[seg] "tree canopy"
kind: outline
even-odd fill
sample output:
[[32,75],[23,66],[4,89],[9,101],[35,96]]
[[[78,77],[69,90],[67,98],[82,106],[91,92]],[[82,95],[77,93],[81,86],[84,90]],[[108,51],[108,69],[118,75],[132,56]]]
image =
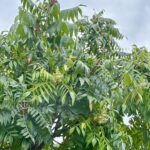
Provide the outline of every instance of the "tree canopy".
[[[144,48],[139,48],[135,45],[131,53],[122,52],[116,42],[124,37],[116,27],[115,21],[111,19],[103,17],[103,11],[94,14],[91,18],[82,16],[82,5],[69,9],[61,10],[59,3],[55,0],[46,0],[34,2],[31,0],[21,0],[22,6],[21,6],[13,24],[8,32],[2,32],[0,36],[0,149],[3,150],[80,150],[150,150],[150,144],[150,53]],[[130,125],[125,125],[123,118],[125,114],[131,115]]]

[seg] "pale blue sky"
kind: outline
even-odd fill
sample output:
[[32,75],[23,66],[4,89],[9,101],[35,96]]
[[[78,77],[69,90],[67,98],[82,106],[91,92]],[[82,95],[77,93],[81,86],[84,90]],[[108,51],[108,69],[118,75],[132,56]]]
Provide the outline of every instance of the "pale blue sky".
[[[129,39],[124,41],[120,44],[124,47],[129,48],[131,44],[136,44],[140,46],[145,46],[149,48],[150,50],[150,37],[149,39],[150,31],[150,1],[148,0],[69,0],[59,0],[60,3],[62,8],[68,8],[76,6],[74,5],[84,4],[88,6],[88,7],[84,9],[84,14],[87,15],[91,15],[94,11],[99,11],[103,9],[105,10],[105,16],[115,19],[121,32]],[[19,0],[0,0],[0,32],[9,28],[13,22],[14,18],[17,13],[19,4]]]

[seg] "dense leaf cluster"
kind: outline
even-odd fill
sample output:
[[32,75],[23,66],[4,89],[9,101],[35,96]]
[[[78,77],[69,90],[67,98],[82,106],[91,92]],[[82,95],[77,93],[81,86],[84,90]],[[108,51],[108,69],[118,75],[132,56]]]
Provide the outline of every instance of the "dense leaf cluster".
[[[0,134],[0,149],[23,150],[57,150],[146,150],[150,149],[150,79],[150,55],[145,48],[134,47],[132,53],[119,52],[119,47],[116,41],[123,38],[123,37],[115,26],[116,24],[112,19],[104,18],[102,12],[96,14],[90,19],[82,17],[81,6],[65,10],[61,10],[58,2],[53,0],[43,0],[43,2],[38,1],[35,3],[31,0],[21,0],[22,5],[19,9],[19,13],[14,22],[9,32],[3,32],[0,36]],[[126,114],[133,116],[129,126],[124,124],[123,117]]]

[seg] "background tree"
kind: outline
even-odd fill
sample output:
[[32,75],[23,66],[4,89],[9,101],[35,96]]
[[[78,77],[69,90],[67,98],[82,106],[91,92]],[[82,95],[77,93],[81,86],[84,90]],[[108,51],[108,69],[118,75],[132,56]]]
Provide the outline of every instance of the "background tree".
[[[150,112],[149,89],[150,55],[145,48],[134,47],[131,54],[120,52],[116,40],[124,38],[115,26],[115,21],[103,17],[103,12],[96,14],[90,19],[82,17],[81,6],[65,10],[61,10],[58,1],[43,0],[43,2],[38,1],[35,3],[30,0],[21,0],[22,5],[19,9],[19,13],[14,22],[9,32],[3,32],[0,37],[0,112],[0,149],[23,150],[59,149],[62,150],[87,150],[91,149],[96,150],[121,150],[146,150],[150,150],[150,121],[149,116]],[[123,121],[124,114],[134,115],[129,126],[126,126]],[[56,137],[63,138],[61,142],[55,139]]]

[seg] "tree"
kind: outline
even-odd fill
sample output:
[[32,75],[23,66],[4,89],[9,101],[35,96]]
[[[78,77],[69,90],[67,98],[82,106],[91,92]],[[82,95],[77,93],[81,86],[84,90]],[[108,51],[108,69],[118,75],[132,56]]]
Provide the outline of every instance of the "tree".
[[[134,47],[132,53],[124,53],[120,51],[116,41],[123,38],[118,29],[115,27],[116,23],[111,19],[103,17],[103,12],[96,14],[90,19],[82,17],[82,11],[80,6],[65,10],[61,10],[58,1],[43,0],[43,2],[38,1],[35,3],[31,0],[21,0],[22,4],[17,17],[9,32],[3,32],[0,37],[0,112],[0,149],[23,150],[47,150],[67,150],[87,150],[91,149],[96,150],[121,150],[150,150],[150,121],[149,117],[150,111],[149,91],[150,75],[150,53],[144,48]],[[129,126],[126,126],[123,121],[124,114],[134,115]],[[62,141],[56,140],[56,137],[62,138]]]

